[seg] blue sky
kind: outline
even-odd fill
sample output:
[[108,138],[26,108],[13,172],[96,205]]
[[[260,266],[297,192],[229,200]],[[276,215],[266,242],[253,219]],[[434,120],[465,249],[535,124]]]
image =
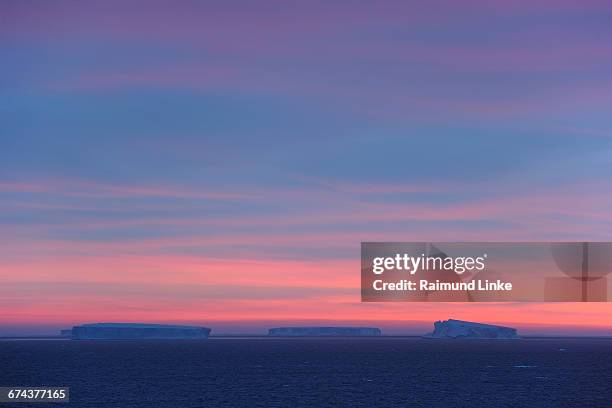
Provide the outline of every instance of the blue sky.
[[[333,318],[338,320],[375,319],[401,321],[407,309],[397,304],[375,310],[358,302],[358,247],[361,240],[609,240],[612,161],[612,8],[605,2],[481,2],[319,2],[289,3],[209,2],[108,2],[92,4],[5,1],[0,8],[0,154],[0,273],[6,288],[0,307],[0,323],[52,321],[57,324],[122,317],[133,320],[238,321],[313,319]],[[150,300],[169,284],[213,286],[225,294],[222,308],[204,296],[193,313],[178,289],[158,304]],[[89,300],[62,286],[97,288]],[[523,314],[506,307],[501,322],[517,322]],[[482,306],[460,311],[468,318],[490,313]],[[422,312],[421,320],[450,313],[442,304],[438,310]],[[117,282],[133,286],[139,297],[115,290]],[[82,313],[62,306],[63,300],[83,302]],[[603,305],[586,320],[591,325],[610,309]],[[310,280],[280,270],[317,271]],[[534,324],[547,320],[553,311],[534,313]],[[242,287],[267,295],[247,300]],[[294,303],[279,294],[290,287]],[[577,312],[572,324],[581,325],[583,312]],[[218,270],[227,271],[229,277],[220,281]]]

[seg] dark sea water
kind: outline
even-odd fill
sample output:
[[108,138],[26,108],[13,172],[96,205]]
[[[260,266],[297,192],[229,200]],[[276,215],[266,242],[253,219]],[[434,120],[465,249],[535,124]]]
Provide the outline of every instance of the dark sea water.
[[268,339],[262,338],[212,339],[201,341],[51,341],[34,340],[0,341],[0,386],[70,386],[70,403],[13,404],[18,407],[70,406],[75,407],[297,407],[302,406],[387,407],[612,407],[612,339],[528,339],[520,341],[456,341],[382,337],[378,338],[334,338]]

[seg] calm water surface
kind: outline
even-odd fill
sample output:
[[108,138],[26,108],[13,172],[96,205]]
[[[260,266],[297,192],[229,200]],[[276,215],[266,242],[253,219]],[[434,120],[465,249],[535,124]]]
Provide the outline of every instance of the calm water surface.
[[399,406],[424,407],[612,407],[612,339],[528,339],[520,341],[454,341],[383,337],[379,338],[309,338],[294,339],[238,338],[213,338],[203,341],[0,341],[0,386],[69,386],[71,402],[63,404],[14,404],[18,407],[70,406],[75,407],[234,407],[359,406],[370,407]]

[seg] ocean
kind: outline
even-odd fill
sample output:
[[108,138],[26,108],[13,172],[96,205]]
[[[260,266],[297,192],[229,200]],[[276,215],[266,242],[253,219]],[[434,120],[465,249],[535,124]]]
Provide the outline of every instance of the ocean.
[[[612,407],[612,339],[532,339],[501,341],[471,340],[432,340],[404,337],[381,337],[377,338],[215,338],[187,341],[81,341],[59,340],[0,340],[0,386],[70,386],[70,403],[15,403],[16,407],[68,406],[73,407],[179,407],[425,407]],[[11,405],[0,402],[0,408]]]

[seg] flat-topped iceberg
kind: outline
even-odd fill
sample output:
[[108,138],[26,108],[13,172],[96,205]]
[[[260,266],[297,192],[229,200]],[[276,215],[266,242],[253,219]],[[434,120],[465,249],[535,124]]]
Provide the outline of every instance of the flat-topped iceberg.
[[378,328],[370,327],[280,327],[278,328],[273,328],[269,329],[269,335],[272,336],[380,336],[382,331]]
[[74,326],[71,331],[71,339],[86,339],[90,340],[103,339],[206,339],[210,333],[211,329],[204,327],[176,325],[153,324],[133,323],[93,323]]
[[444,321],[436,321],[434,324],[434,331],[423,336],[426,338],[454,338],[477,339],[520,339],[516,329],[508,327],[479,323],[451,319]]

